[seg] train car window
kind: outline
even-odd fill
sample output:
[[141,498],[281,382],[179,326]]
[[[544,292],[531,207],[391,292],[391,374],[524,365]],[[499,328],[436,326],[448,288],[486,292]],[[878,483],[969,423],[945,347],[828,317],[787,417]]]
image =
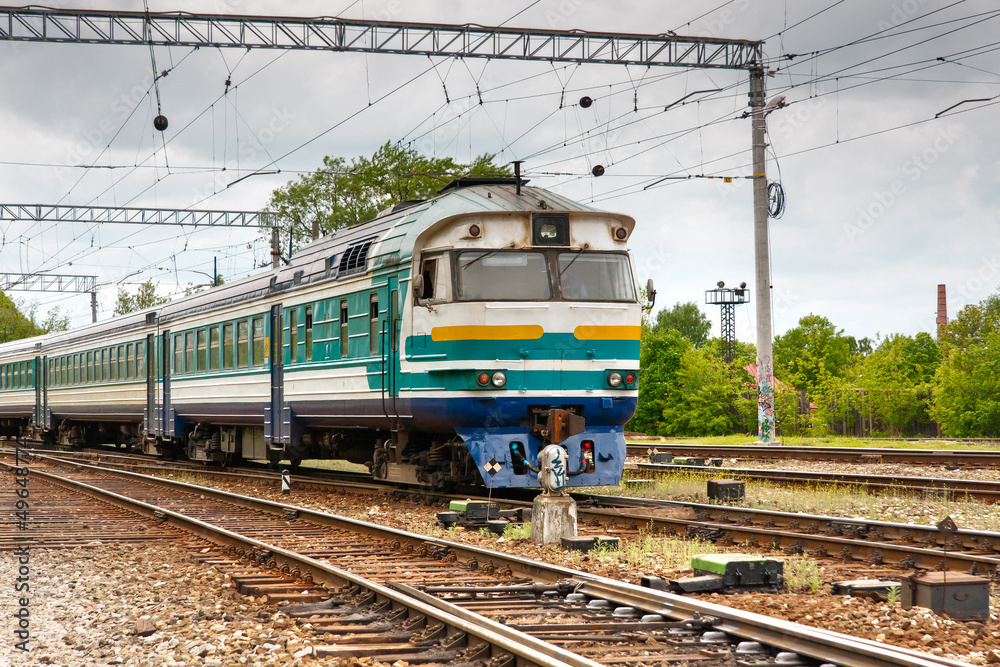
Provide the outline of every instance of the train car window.
[[347,300],[342,300],[340,308],[340,358],[347,358],[349,347],[348,304]]
[[116,360],[116,347],[110,347],[109,350],[110,379],[113,381],[118,379],[118,368]]
[[218,326],[214,326],[209,329],[209,369],[213,372],[219,371],[220,367],[220,330]]
[[15,389],[20,388],[20,371],[19,364],[15,362],[14,366],[15,372],[13,385]]
[[530,251],[507,252],[495,251],[466,251],[458,254],[456,261],[456,295],[458,300],[469,301],[488,300],[492,301],[513,300],[549,300],[552,294],[545,253]]
[[74,385],[79,384],[80,380],[80,365],[79,354],[74,354],[72,357],[72,382]]
[[195,347],[194,332],[187,332],[184,336],[184,374],[193,374],[195,371]]
[[88,351],[86,354],[86,382],[91,383],[94,379],[94,352]]
[[289,363],[296,363],[298,360],[298,319],[296,309],[288,309],[288,316],[289,340]]
[[379,348],[379,311],[378,292],[373,292],[370,296],[369,331],[370,355],[374,355],[378,354]]
[[264,326],[264,317],[255,317],[252,321],[251,335],[252,337],[252,358],[251,362],[254,367],[260,367],[264,366],[265,355]]
[[203,373],[207,371],[207,330],[203,329],[199,329],[196,333],[196,355],[197,373]]
[[313,357],[313,320],[312,307],[308,305],[305,309],[305,356],[307,362],[312,361]]
[[451,301],[450,271],[448,267],[448,257],[444,254],[423,258],[421,266],[421,275],[423,280],[422,293],[415,295],[418,300]]
[[135,358],[136,368],[136,377],[144,380],[147,376],[145,366],[143,362],[144,358],[144,351],[145,343],[137,343],[136,346]]
[[244,369],[248,368],[249,356],[249,323],[245,320],[237,321],[237,368]]
[[224,370],[232,370],[234,367],[234,325],[230,323],[223,325],[223,366]]
[[622,254],[606,253],[561,252],[558,256],[559,282],[562,297],[567,300],[594,301],[635,301],[635,292],[627,255]]
[[135,377],[134,368],[134,344],[126,344],[126,353],[125,374],[128,379],[132,379]]
[[109,355],[107,349],[103,349],[101,353],[102,361],[102,373],[103,379],[109,379]]
[[34,383],[34,362],[27,362],[27,382],[26,386],[32,387]]

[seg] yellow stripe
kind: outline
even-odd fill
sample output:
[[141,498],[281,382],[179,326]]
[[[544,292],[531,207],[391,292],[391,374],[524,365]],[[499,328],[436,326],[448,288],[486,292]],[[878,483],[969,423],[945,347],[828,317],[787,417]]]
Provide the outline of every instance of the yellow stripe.
[[641,331],[641,327],[637,326],[611,326],[589,325],[580,325],[574,329],[574,337],[580,340],[640,340]]
[[538,325],[463,325],[459,326],[433,327],[431,333],[432,340],[436,342],[468,340],[500,340],[537,339],[541,338],[544,332],[543,328]]

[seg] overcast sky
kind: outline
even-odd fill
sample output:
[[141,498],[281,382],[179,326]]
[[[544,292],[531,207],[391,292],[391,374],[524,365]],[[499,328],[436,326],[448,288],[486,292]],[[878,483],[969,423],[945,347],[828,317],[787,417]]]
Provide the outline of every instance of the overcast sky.
[[[273,189],[321,165],[323,156],[369,155],[386,142],[402,141],[426,153],[464,160],[495,152],[497,161],[524,160],[527,176],[537,185],[638,220],[631,243],[640,279],[654,278],[660,307],[690,301],[702,304],[718,336],[718,307],[704,305],[704,292],[718,281],[754,283],[752,196],[750,174],[750,121],[743,118],[749,85],[743,72],[326,53],[156,48],[156,69],[170,71],[159,83],[159,104],[170,125],[162,135],[151,127],[158,108],[148,47],[0,43],[0,202],[252,210],[264,208]],[[782,182],[788,203],[784,216],[770,222],[774,332],[780,335],[809,312],[825,316],[851,336],[934,331],[937,284],[948,285],[949,315],[996,292],[1000,278],[998,117],[1000,11],[994,1],[898,0],[723,0],[682,2],[551,0],[509,2],[381,0],[282,3],[250,0],[203,2],[150,0],[150,10],[359,18],[639,33],[664,33],[765,40],[768,98],[783,94],[790,105],[769,115],[768,180]],[[164,294],[210,278],[214,258],[226,280],[245,276],[268,260],[267,246],[254,230],[36,224],[1,221],[0,271],[96,275],[101,283],[99,318],[110,318],[118,285],[155,279]],[[12,292],[11,296],[38,304],[40,314],[57,305],[77,326],[91,320],[88,295]],[[753,304],[737,310],[737,336],[755,341]],[[61,3],[65,7],[143,10],[141,1]],[[232,181],[259,169],[282,172]],[[585,110],[578,103],[585,94],[596,102]],[[738,177],[730,185],[704,175]],[[589,174],[598,163],[606,168],[601,178]]]

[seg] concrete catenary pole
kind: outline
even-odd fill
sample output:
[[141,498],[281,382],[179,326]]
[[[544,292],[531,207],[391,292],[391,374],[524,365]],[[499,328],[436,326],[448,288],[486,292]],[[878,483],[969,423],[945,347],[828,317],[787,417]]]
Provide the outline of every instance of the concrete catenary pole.
[[758,408],[758,443],[763,444],[775,444],[775,403],[773,370],[768,226],[768,197],[765,167],[765,98],[764,71],[762,67],[750,68],[750,98],[752,134],[755,268],[755,284],[758,296],[756,303]]

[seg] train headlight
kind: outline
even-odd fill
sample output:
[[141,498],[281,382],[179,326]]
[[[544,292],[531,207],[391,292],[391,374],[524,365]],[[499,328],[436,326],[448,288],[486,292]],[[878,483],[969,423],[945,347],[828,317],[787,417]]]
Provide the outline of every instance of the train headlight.
[[495,387],[500,388],[504,387],[506,383],[507,379],[506,374],[501,371],[495,371],[492,376],[492,383]]
[[623,378],[621,373],[617,371],[613,371],[608,374],[607,379],[608,384],[612,387],[618,388],[623,383]]

